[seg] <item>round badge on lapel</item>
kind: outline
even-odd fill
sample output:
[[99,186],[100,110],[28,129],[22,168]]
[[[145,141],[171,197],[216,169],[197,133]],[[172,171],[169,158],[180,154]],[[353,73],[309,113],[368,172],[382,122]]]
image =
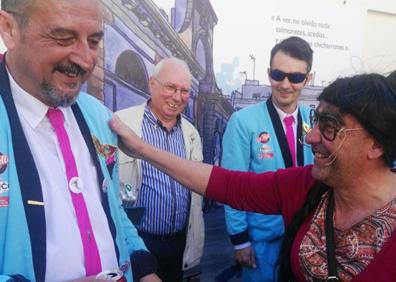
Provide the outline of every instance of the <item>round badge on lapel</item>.
[[105,193],[107,193],[109,185],[109,180],[106,178],[105,178],[102,183],[102,191]]
[[0,194],[5,193],[7,193],[9,190],[9,185],[8,183],[4,181],[0,178]]
[[69,184],[69,188],[72,192],[77,194],[82,192],[83,184],[83,182],[81,178],[77,177],[74,177],[70,179]]

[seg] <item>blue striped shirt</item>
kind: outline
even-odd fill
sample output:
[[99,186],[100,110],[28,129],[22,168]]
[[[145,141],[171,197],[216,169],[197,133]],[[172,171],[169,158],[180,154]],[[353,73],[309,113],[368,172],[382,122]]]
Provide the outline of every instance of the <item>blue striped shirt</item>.
[[[142,184],[136,204],[138,206],[142,206],[146,207],[146,211],[139,229],[152,234],[163,235],[181,231],[185,229],[189,215],[190,199],[190,192],[182,185],[147,162],[142,160]],[[151,111],[148,105],[146,105],[143,121],[142,132],[142,139],[156,147],[174,154],[185,159],[185,148],[180,117],[172,129],[169,132],[154,115]]]

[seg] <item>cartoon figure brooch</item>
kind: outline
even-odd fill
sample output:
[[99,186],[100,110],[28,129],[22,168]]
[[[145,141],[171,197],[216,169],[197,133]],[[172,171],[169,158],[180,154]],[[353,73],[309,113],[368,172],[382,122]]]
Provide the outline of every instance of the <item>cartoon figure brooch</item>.
[[270,135],[268,132],[264,131],[260,133],[256,140],[257,142],[261,143],[260,152],[259,150],[258,158],[261,159],[268,158],[272,158],[274,157],[274,153],[272,147],[267,144],[268,143],[270,139]]
[[111,164],[115,162],[115,154],[117,150],[117,147],[109,144],[101,144],[97,137],[93,135],[92,136],[93,142],[97,153],[105,158],[106,162],[107,165]]

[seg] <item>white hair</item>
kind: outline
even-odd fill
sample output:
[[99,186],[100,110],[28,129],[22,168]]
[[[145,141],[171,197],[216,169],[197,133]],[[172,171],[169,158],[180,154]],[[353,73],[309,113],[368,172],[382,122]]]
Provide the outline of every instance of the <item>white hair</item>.
[[170,58],[166,58],[162,59],[155,67],[152,76],[158,78],[158,76],[161,72],[166,64],[173,63],[171,64],[176,64],[185,68],[187,74],[188,74],[190,81],[191,79],[191,73],[189,68],[186,62],[178,58],[174,57],[168,57]]

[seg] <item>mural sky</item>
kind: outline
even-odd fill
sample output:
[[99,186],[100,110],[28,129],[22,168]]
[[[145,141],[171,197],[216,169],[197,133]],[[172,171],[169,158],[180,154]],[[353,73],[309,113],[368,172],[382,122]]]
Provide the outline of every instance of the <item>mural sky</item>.
[[[291,0],[248,0],[244,1],[216,0],[210,0],[214,10],[218,18],[218,22],[214,29],[213,53],[214,57],[214,69],[218,86],[222,89],[223,94],[229,95],[235,89],[240,90],[245,79],[254,79],[259,80],[261,84],[268,84],[267,71],[269,60],[269,54],[272,47],[277,41],[292,35],[297,35],[302,37],[312,44],[314,51],[314,59],[313,70],[315,74],[314,85],[325,86],[338,76],[357,73],[365,71],[365,66],[361,59],[364,21],[364,9],[358,5],[353,5],[346,1],[336,1],[330,6],[322,1],[308,0],[295,1]],[[176,0],[152,0],[170,16],[171,9],[175,4]],[[4,52],[5,49],[0,39],[0,52]]]
[[[268,84],[267,72],[270,51],[277,41],[293,35],[300,36],[310,43],[314,51],[314,59],[313,70],[315,77],[313,84],[319,86],[325,86],[339,76],[364,72],[364,66],[361,60],[365,14],[364,6],[343,1],[328,2],[311,0],[268,0],[264,1],[260,0],[233,1],[227,0],[210,0],[214,10],[218,18],[218,22],[214,29],[214,44],[213,48],[214,60],[214,69],[218,86],[223,90],[223,94],[229,95],[235,89],[240,90],[245,79],[254,79],[259,80],[261,84]],[[175,5],[176,0],[153,0],[157,5],[170,15],[171,8]]]

